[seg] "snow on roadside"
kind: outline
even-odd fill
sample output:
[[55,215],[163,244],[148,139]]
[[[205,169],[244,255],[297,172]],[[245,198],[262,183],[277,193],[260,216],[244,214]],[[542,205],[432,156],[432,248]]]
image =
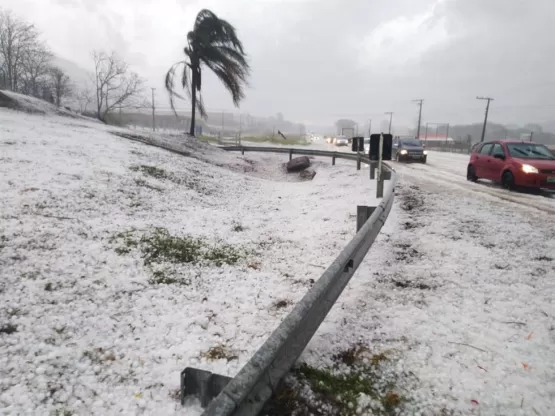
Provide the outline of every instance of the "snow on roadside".
[[529,210],[499,199],[484,198],[434,179],[412,178],[406,174],[397,193],[397,201],[383,232],[300,360],[318,368],[336,368],[337,354],[360,343],[374,354],[384,354],[391,359],[384,361],[379,379],[394,380],[393,390],[408,401],[389,414],[510,415],[551,414],[555,406],[555,221],[549,215],[531,215]]
[[[365,171],[356,172],[354,162],[340,161],[335,166],[315,160],[316,177],[311,182],[284,182],[269,165],[279,166],[287,157],[250,154],[244,157],[173,138],[175,145],[188,146],[193,157],[187,158],[109,134],[114,129],[97,123],[49,115],[30,115],[0,108],[0,411],[4,414],[47,414],[55,411],[82,414],[175,414],[183,411],[175,396],[179,386],[179,372],[188,365],[233,376],[354,235],[356,205],[372,203],[374,191]],[[160,259],[143,246],[158,236],[174,243],[188,243],[187,236],[203,240],[201,251],[217,247],[238,251],[236,263],[217,265],[213,256],[193,265],[158,261],[157,268],[145,265],[146,257]],[[249,166],[247,174],[239,172]]]
[[86,120],[93,123],[100,123],[99,121],[86,117],[64,108],[59,108],[41,99],[30,96],[20,94],[5,90],[0,90],[0,108],[5,107],[19,110],[34,114],[51,115],[60,115],[75,119]]

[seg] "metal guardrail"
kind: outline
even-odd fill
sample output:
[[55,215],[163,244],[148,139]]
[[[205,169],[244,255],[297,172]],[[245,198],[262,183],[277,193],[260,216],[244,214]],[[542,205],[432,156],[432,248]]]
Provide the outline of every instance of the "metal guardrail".
[[[306,294],[235,377],[230,380],[204,411],[203,416],[257,415],[275,391],[280,381],[290,370],[350,280],[375,240],[386,220],[394,202],[394,191],[396,176],[392,168],[384,164],[385,168],[392,172],[391,182],[380,204],[375,208],[358,210],[372,215],[365,220],[358,218],[358,223],[363,224],[354,237]],[[270,152],[333,157],[361,161],[370,164],[371,160],[361,155],[310,149],[258,147],[223,147],[227,151],[247,151]],[[203,391],[213,389],[217,381],[209,383],[205,377]],[[182,374],[182,395],[186,374],[186,369]],[[220,375],[219,382],[223,381]]]
[[223,136],[218,138],[218,144],[221,146],[233,146],[238,147],[236,146],[241,146],[241,138],[239,134],[237,134],[233,136]]
[[248,151],[278,153],[284,153],[289,154],[291,159],[293,154],[300,155],[315,156],[332,157],[332,164],[336,158],[354,160],[360,160],[365,163],[369,164],[371,163],[370,159],[366,156],[353,153],[320,150],[314,149],[272,147],[256,146],[221,146],[220,148],[229,151],[241,151],[243,154]]

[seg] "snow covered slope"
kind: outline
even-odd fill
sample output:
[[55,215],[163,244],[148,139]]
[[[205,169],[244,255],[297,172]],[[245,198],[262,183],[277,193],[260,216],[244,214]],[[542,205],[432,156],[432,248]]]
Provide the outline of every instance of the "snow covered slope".
[[[133,134],[82,118],[61,117],[47,107],[40,115],[0,108],[0,414],[184,414],[178,401],[179,373],[188,365],[233,376],[354,235],[356,204],[371,204],[374,192],[366,170],[356,172],[354,162],[331,164],[313,160],[317,175],[311,182],[287,182],[277,173],[286,156],[250,155],[245,158],[181,136],[151,136],[152,142],[163,142],[190,154],[188,158],[113,135],[110,131]],[[195,414],[192,406],[184,413]]]

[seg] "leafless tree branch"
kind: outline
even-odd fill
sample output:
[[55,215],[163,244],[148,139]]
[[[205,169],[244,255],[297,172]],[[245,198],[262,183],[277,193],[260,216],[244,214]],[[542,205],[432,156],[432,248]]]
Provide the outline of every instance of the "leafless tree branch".
[[105,120],[107,115],[116,109],[141,108],[143,104],[140,97],[143,92],[144,81],[138,74],[132,71],[126,63],[113,52],[109,55],[101,51],[93,51],[94,71],[94,81],[97,109],[97,115],[99,119]]
[[0,59],[3,76],[3,83],[5,87],[13,91],[20,92],[22,87],[21,84],[25,69],[24,62],[31,52],[40,45],[39,34],[35,26],[24,21],[18,18],[8,11],[4,11],[0,10]]

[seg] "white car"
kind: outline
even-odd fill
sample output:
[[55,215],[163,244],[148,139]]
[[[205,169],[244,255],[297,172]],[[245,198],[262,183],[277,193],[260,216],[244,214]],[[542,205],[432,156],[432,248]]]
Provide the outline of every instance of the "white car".
[[334,144],[337,146],[348,146],[349,142],[346,136],[339,136],[335,138]]

